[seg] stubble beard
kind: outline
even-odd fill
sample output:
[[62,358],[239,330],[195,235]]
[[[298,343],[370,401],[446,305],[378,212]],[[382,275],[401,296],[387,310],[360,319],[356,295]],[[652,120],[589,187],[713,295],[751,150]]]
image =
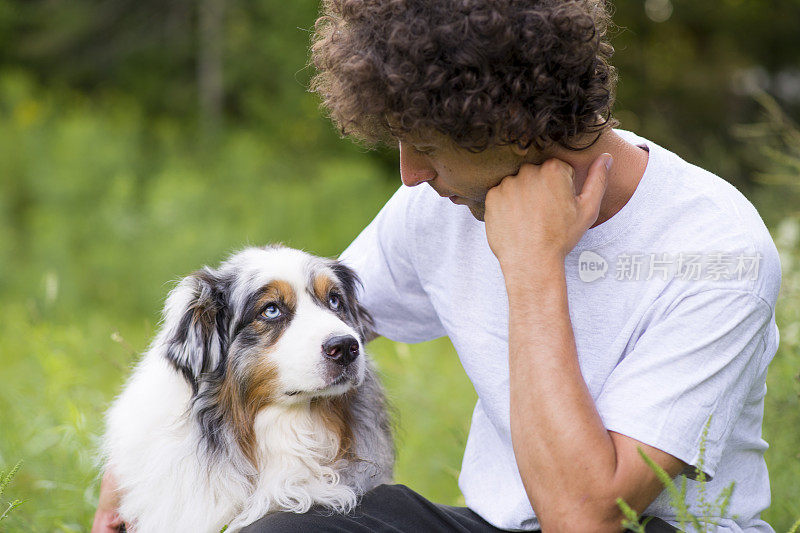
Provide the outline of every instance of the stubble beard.
[[475,203],[471,203],[467,206],[474,218],[481,222],[484,222],[485,212],[485,202],[477,202]]

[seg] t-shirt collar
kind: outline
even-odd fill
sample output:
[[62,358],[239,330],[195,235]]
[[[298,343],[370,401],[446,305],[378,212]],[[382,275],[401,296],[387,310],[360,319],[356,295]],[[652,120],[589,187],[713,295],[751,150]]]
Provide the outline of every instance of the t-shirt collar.
[[657,173],[661,164],[662,148],[652,142],[629,131],[614,129],[616,133],[626,141],[647,149],[649,153],[648,161],[644,173],[631,197],[623,207],[613,216],[601,224],[587,230],[571,253],[597,248],[609,242],[625,231],[630,231],[644,219],[644,208],[652,194],[654,183],[653,175]]

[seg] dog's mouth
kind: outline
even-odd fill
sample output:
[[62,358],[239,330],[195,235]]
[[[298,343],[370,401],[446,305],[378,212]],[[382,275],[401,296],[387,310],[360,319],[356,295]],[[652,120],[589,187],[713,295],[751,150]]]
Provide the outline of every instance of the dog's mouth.
[[329,388],[334,386],[339,385],[349,380],[349,376],[347,372],[343,371],[342,373],[329,384],[324,388]]
[[327,384],[321,387],[308,390],[291,390],[283,393],[288,396],[307,395],[314,396],[319,395],[334,396],[338,393],[342,393],[346,390],[338,391],[337,389],[344,385],[350,385],[354,379],[346,369],[345,369],[335,378]]

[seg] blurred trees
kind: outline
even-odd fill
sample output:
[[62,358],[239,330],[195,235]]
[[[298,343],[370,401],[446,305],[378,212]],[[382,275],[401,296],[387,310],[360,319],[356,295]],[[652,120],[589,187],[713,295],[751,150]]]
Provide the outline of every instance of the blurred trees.
[[[311,185],[329,174],[339,176],[341,190],[349,172],[355,185],[379,200],[360,209],[371,211],[397,182],[396,155],[391,149],[369,153],[338,137],[306,88],[312,72],[307,66],[309,41],[319,6],[317,0],[0,0],[0,197],[0,265],[5,266],[0,291],[17,289],[24,293],[54,264],[64,276],[81,280],[80,271],[86,270],[86,286],[73,286],[76,293],[116,298],[142,310],[154,297],[121,296],[99,283],[107,278],[109,252],[93,248],[101,233],[103,241],[120,248],[113,254],[144,253],[165,226],[146,227],[148,220],[181,220],[185,225],[173,235],[191,265],[247,235],[263,211],[261,193]],[[788,120],[800,116],[799,0],[619,0],[614,3],[616,27],[612,33],[620,79],[616,112],[624,128],[634,130],[744,188],[770,222],[779,220],[798,203],[800,188],[759,189],[767,149],[786,150],[766,126],[735,131],[735,125],[764,123],[763,108],[753,96],[764,90],[775,96],[774,109],[783,108]],[[251,238],[258,242],[282,238],[283,218],[275,216]],[[354,229],[318,241],[326,253],[335,253],[355,234]],[[211,197],[209,205],[191,204],[192,190],[223,186],[228,193]],[[383,180],[366,187],[363,170],[353,171],[352,160]],[[217,237],[197,234],[205,218],[213,220]],[[156,277],[180,270],[179,264],[165,260]],[[796,180],[796,167],[787,169],[783,182]],[[774,111],[765,123],[776,124]],[[153,212],[155,204],[171,207]],[[352,220],[354,212],[339,214]]]
[[45,85],[75,88],[91,96],[114,94],[135,99],[148,116],[176,118],[189,125],[220,122],[258,128],[265,134],[289,141],[335,139],[324,119],[317,110],[313,97],[304,91],[311,73],[305,68],[310,34],[319,7],[313,1],[217,0],[0,0],[0,69],[23,69]]
[[[93,94],[113,92],[136,100],[148,116],[170,116],[192,126],[200,124],[212,130],[225,123],[254,128],[297,149],[346,149],[316,108],[316,99],[304,91],[311,73],[306,65],[309,39],[319,5],[317,0],[72,0],[0,0],[0,69],[22,68],[47,85],[63,85]],[[732,125],[752,121],[758,108],[748,95],[761,88],[772,93],[791,116],[800,114],[800,32],[800,0],[617,0],[614,5],[616,64],[620,71],[617,112],[624,128],[635,130],[742,186],[747,186],[754,166],[730,132]],[[378,154],[393,165],[394,155]]]
[[623,126],[637,131],[665,145],[688,160],[709,169],[741,187],[752,184],[751,178],[760,163],[752,157],[751,147],[740,143],[731,133],[736,124],[753,122],[760,113],[760,107],[751,96],[762,90],[771,92],[790,115],[797,116],[800,111],[800,29],[800,0],[761,1],[757,0],[647,0],[643,1],[617,1],[614,19],[621,29],[613,41],[616,47],[615,62],[620,72],[617,110]]

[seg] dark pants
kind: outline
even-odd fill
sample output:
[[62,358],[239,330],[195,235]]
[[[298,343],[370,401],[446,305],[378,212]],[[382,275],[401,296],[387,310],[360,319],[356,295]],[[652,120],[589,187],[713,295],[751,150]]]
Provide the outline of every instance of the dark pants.
[[[365,494],[356,509],[347,515],[333,514],[325,509],[313,508],[305,514],[285,513],[270,514],[241,530],[244,533],[295,533],[299,532],[360,533],[385,532],[398,533],[437,533],[441,532],[482,533],[494,533],[503,531],[491,525],[468,508],[435,504],[403,485],[382,485]],[[653,517],[647,525],[646,533],[668,533],[678,531],[662,520]]]

